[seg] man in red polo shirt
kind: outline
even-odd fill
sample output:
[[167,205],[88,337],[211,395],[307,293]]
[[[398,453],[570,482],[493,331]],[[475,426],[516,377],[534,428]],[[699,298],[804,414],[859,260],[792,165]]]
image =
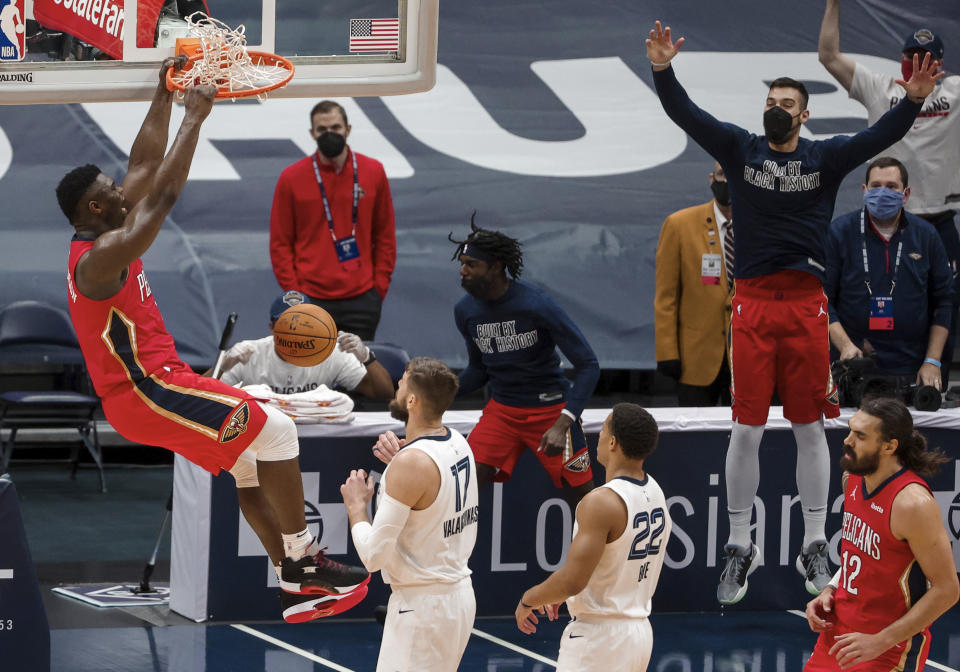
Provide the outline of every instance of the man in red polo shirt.
[[394,211],[388,182],[382,164],[376,160],[353,151],[346,142],[351,130],[344,108],[334,101],[323,100],[311,110],[311,133],[319,149],[285,169],[278,179],[271,212],[270,253],[275,276],[282,289],[300,291],[331,314],[341,330],[356,334],[366,341],[373,340],[396,260]]

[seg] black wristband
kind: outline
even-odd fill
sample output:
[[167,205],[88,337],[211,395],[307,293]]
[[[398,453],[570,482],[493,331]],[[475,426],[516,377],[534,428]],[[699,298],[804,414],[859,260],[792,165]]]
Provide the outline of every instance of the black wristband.
[[367,366],[373,362],[377,359],[373,350],[368,348],[368,354],[369,352],[367,359],[363,363],[364,366]]

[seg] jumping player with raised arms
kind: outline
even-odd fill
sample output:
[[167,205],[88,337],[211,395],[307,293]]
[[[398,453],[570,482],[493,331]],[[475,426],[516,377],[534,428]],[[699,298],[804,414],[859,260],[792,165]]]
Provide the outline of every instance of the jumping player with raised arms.
[[900,82],[907,96],[870,127],[854,135],[814,141],[799,137],[802,125],[809,117],[808,94],[803,83],[782,76],[770,84],[763,111],[764,136],[718,120],[694,104],[678,81],[671,64],[685,38],[675,41],[658,20],[645,43],[657,93],[668,116],[721,164],[730,187],[736,245],[730,352],[733,427],[726,459],[726,484],[730,530],[717,596],[722,605],[741,601],[747,590],[747,578],[760,563],[760,550],[751,540],[750,527],[754,499],[760,483],[759,448],[775,388],[782,400],[784,417],[791,422],[798,449],[796,475],[804,524],[803,545],[795,563],[808,591],[815,595],[830,581],[825,525],[830,465],[822,418],[839,416],[838,395],[830,374],[827,300],[823,292],[826,236],[839,187],[845,175],[905,135],[940,76],[928,55],[921,64],[915,55],[910,80]]
[[76,230],[70,246],[67,275],[68,305],[86,365],[108,421],[120,434],[132,442],[167,447],[214,474],[227,469],[237,481],[238,493],[247,488],[263,493],[256,501],[239,497],[244,514],[270,554],[284,592],[283,609],[286,620],[305,620],[328,614],[338,600],[364,587],[370,576],[361,568],[344,566],[327,558],[306,528],[297,431],[291,419],[232,386],[194,373],[177,355],[173,338],[166,330],[139,257],[149,249],[186,182],[202,123],[212,109],[216,88],[207,85],[189,88],[184,98],[184,121],[165,156],[173,94],[165,87],[164,76],[174,59],[168,59],[161,67],[160,80],[148,112],[131,150],[126,175],[120,185],[91,163],[72,170],[61,181],[56,190],[59,205]]

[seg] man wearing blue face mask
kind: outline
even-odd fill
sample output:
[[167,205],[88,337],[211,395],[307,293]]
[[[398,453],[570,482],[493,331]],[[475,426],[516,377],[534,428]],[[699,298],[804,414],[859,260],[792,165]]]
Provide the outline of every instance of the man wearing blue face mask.
[[904,210],[904,205],[910,197],[907,169],[893,157],[880,157],[869,165],[863,190],[864,208],[838,217],[832,223],[827,242],[827,270],[824,288],[829,300],[830,340],[843,360],[871,354],[884,374],[916,376],[916,382],[942,389],[941,356],[948,334],[953,306],[952,272],[944,245],[933,226],[925,220]]

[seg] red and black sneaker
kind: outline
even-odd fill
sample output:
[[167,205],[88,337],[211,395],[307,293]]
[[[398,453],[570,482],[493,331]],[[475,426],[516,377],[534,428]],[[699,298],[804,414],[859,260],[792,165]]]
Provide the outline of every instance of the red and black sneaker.
[[344,564],[330,559],[323,549],[312,556],[308,555],[298,560],[284,558],[281,564],[280,586],[284,592],[299,594],[339,595],[350,592],[369,582],[370,576],[365,568]]
[[289,623],[302,623],[342,613],[355,606],[366,596],[368,589],[367,584],[363,584],[354,590],[340,595],[319,595],[293,594],[284,592],[280,592],[281,607],[284,620]]

